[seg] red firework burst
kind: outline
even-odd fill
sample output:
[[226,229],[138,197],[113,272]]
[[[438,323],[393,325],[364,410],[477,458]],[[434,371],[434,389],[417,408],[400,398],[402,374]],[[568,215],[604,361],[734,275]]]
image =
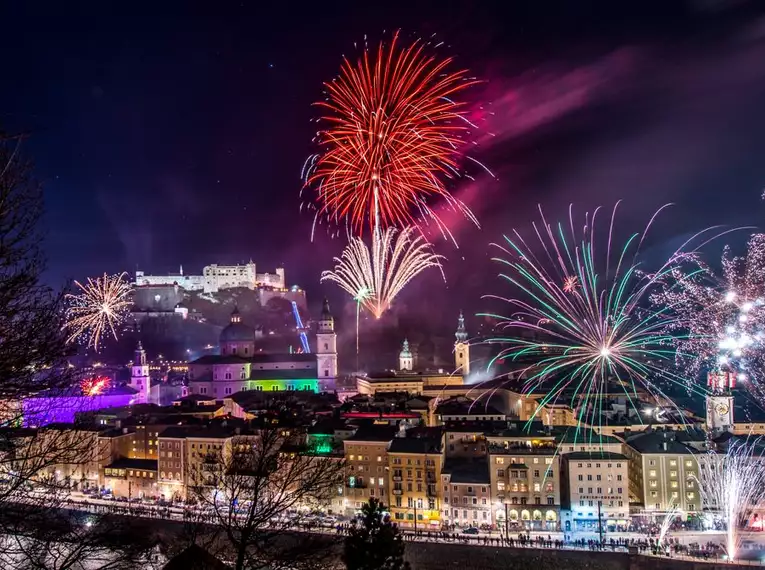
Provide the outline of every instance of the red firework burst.
[[110,378],[101,376],[95,377],[83,379],[80,385],[82,391],[84,395],[91,396],[102,394],[110,385]]
[[318,215],[336,221],[346,220],[355,233],[363,233],[364,225],[385,227],[414,225],[422,217],[430,217],[443,227],[436,213],[428,203],[428,198],[439,197],[475,221],[471,212],[446,189],[445,180],[458,175],[458,162],[469,123],[464,115],[466,107],[453,97],[475,81],[466,76],[466,71],[448,72],[451,58],[441,60],[426,53],[426,44],[418,40],[408,47],[397,49],[397,34],[387,48],[382,42],[375,54],[365,51],[355,65],[345,58],[339,77],[326,85],[328,99],[318,103],[326,112],[322,119],[330,123],[330,127],[317,133],[322,152],[313,158],[305,183],[317,189]]

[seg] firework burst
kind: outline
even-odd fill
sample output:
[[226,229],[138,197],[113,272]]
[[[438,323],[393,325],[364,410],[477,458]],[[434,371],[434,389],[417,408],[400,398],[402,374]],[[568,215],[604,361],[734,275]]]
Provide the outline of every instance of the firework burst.
[[741,441],[732,440],[726,454],[711,453],[699,458],[699,474],[696,478],[705,508],[720,517],[726,528],[725,550],[730,560],[735,560],[741,543],[741,529],[747,527],[749,515],[765,508],[765,471],[763,467],[763,451],[761,439]]
[[95,377],[83,379],[80,385],[83,394],[89,396],[95,396],[101,394],[111,386],[111,382],[109,377],[99,376],[100,377]]
[[427,53],[427,44],[418,40],[407,47],[399,48],[397,33],[387,47],[382,42],[376,52],[365,50],[361,58],[354,63],[345,58],[339,77],[326,84],[327,99],[316,104],[326,112],[321,119],[330,125],[316,134],[321,153],[308,158],[304,171],[305,185],[315,188],[318,201],[316,219],[326,218],[335,222],[346,221],[355,235],[363,234],[364,226],[385,228],[391,226],[405,227],[417,224],[420,217],[434,220],[442,232],[448,232],[437,213],[429,203],[429,198],[439,198],[452,208],[461,211],[477,225],[477,220],[466,206],[450,194],[444,181],[457,176],[465,136],[471,126],[466,117],[466,106],[455,98],[476,80],[468,78],[466,71],[448,72],[453,60],[438,58]]
[[670,332],[684,332],[674,336],[677,352],[678,364],[687,369],[692,377],[697,377],[703,367],[720,370],[731,374],[761,400],[765,400],[765,389],[758,380],[765,374],[765,234],[753,234],[749,240],[746,255],[742,257],[732,256],[727,246],[724,251],[721,265],[723,270],[719,276],[697,256],[688,256],[684,264],[673,269],[663,282],[663,288],[651,296],[655,306],[669,307],[678,318],[668,322]]
[[69,301],[64,328],[69,335],[67,342],[79,341],[98,351],[104,336],[111,334],[116,341],[118,337],[117,327],[122,323],[128,312],[131,305],[130,294],[132,290],[131,284],[125,280],[127,273],[112,275],[105,275],[94,279],[88,278],[86,285],[75,280],[75,285],[79,288],[80,292],[76,294],[69,294],[65,297]]
[[641,271],[636,260],[643,240],[658,212],[651,219],[642,233],[633,233],[620,249],[613,239],[616,211],[614,206],[607,236],[602,243],[596,238],[596,221],[598,210],[585,216],[584,228],[577,232],[571,208],[568,224],[549,225],[540,209],[542,224],[533,224],[538,244],[533,249],[516,230],[503,244],[494,244],[504,256],[496,259],[507,271],[499,276],[513,287],[513,297],[496,297],[509,305],[513,311],[508,315],[489,314],[501,322],[500,329],[510,333],[488,341],[504,346],[495,361],[523,363],[524,391],[542,390],[546,393],[538,409],[561,398],[569,399],[580,423],[600,424],[600,407],[609,393],[623,393],[639,417],[634,400],[647,395],[661,405],[672,405],[661,384],[686,382],[673,372],[674,352],[671,335],[665,332],[673,317],[663,310],[646,311],[643,306],[658,280],[674,267],[672,260],[651,274]]
[[404,287],[416,276],[429,267],[438,266],[442,256],[433,253],[430,245],[422,236],[414,236],[414,228],[407,228],[399,232],[392,227],[382,231],[376,230],[373,235],[371,251],[362,238],[351,238],[349,245],[344,250],[340,258],[335,258],[336,265],[333,271],[324,271],[320,280],[334,282],[352,296],[356,302],[365,308],[377,318],[381,317]]

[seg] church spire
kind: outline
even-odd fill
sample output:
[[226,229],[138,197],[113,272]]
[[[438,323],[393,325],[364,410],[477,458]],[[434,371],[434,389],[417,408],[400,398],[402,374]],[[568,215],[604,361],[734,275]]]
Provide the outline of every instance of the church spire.
[[458,326],[455,335],[456,341],[459,343],[464,343],[468,340],[468,335],[465,326],[464,316],[462,311],[460,311],[458,319]]
[[322,319],[327,320],[332,319],[332,315],[330,309],[329,303],[327,298],[324,298],[323,303],[321,317]]

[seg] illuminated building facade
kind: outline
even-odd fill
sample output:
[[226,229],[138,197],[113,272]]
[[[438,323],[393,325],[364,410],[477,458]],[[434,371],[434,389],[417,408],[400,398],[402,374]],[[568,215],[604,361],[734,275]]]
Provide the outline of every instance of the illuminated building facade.
[[443,435],[419,437],[397,437],[392,440],[388,450],[389,463],[388,482],[391,498],[389,509],[394,522],[409,528],[428,529],[439,528],[441,521],[441,504],[439,491],[443,461]]
[[376,498],[385,504],[389,504],[388,455],[387,451],[395,433],[394,429],[386,426],[377,426],[377,428],[361,430],[343,441],[346,471],[344,511],[347,516],[353,516],[359,512],[362,505],[371,498]]
[[184,275],[182,265],[178,274],[158,275],[148,275],[141,271],[136,271],[134,283],[137,287],[155,285],[176,285],[190,291],[202,291],[206,293],[216,292],[222,289],[242,287],[252,289],[263,287],[286,289],[284,268],[276,268],[275,273],[257,273],[255,263],[251,261],[243,265],[224,265],[212,264],[204,267],[201,275]]
[[255,330],[241,322],[241,316],[236,308],[232,313],[230,323],[220,334],[220,355],[206,355],[189,363],[189,380],[185,395],[194,394],[222,399],[240,391],[255,390],[267,392],[276,391],[308,391],[315,392],[332,390],[337,372],[336,336],[332,317],[325,302],[317,334],[316,353],[295,353],[267,354],[255,351]]
[[452,524],[463,527],[475,527],[492,524],[492,511],[491,488],[487,462],[466,460],[448,459],[445,464],[441,474],[442,490],[442,523],[447,524]]
[[643,504],[645,512],[654,515],[662,515],[676,507],[686,513],[698,512],[702,509],[700,489],[698,485],[699,475],[695,449],[678,440],[676,431],[653,430],[634,434],[626,434],[624,451],[630,462],[630,494],[634,502]]
[[562,514],[564,525],[562,530],[567,531],[612,532],[626,529],[630,521],[629,504],[629,459],[623,454],[610,452],[598,451],[596,452],[574,452],[563,456],[563,472],[565,480],[564,508]]

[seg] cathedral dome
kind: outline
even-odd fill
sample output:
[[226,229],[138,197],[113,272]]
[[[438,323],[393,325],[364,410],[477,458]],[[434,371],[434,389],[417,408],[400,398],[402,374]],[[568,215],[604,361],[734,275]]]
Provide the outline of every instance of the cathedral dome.
[[255,330],[252,328],[242,323],[231,323],[222,330],[220,337],[220,343],[235,342],[255,342]]
[[231,322],[221,332],[219,340],[221,345],[225,343],[234,343],[241,342],[254,343],[256,336],[255,330],[241,322],[241,318],[237,308],[235,308],[231,315]]

